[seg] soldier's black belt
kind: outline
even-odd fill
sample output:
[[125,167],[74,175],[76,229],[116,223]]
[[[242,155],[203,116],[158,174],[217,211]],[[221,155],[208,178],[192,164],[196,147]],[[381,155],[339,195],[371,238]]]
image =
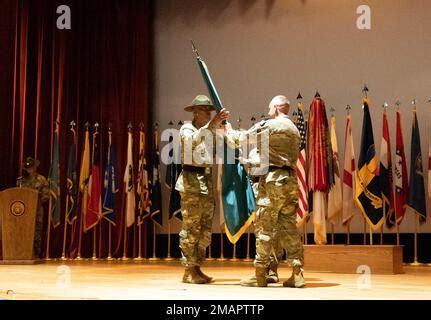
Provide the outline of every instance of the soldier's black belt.
[[280,167],[276,166],[269,166],[269,171],[274,171],[279,169],[291,171],[295,171],[295,169],[294,169],[289,166],[284,166]]
[[197,173],[204,174],[205,174],[205,167],[199,167],[187,165],[183,165],[182,168],[184,171]]

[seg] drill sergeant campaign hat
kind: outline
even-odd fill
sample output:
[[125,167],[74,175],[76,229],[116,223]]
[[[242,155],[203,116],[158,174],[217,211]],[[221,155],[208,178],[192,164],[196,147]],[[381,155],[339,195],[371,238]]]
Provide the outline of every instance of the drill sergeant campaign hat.
[[35,159],[31,157],[26,157],[23,162],[22,166],[24,170],[32,169],[33,168],[37,168],[39,166],[40,162],[40,161]]
[[213,105],[208,97],[204,95],[197,95],[194,99],[191,104],[185,107],[184,110],[188,112],[192,112],[197,110],[214,111],[215,109]]

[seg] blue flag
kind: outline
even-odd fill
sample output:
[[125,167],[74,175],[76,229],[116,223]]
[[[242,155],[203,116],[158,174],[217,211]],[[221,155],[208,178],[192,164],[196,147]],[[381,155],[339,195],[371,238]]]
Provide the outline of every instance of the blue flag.
[[116,163],[114,149],[111,138],[111,132],[109,132],[109,145],[107,158],[107,162],[104,175],[104,195],[103,208],[102,213],[104,218],[108,220],[111,224],[115,225],[115,195],[118,191],[116,180]]
[[60,215],[61,211],[60,202],[60,174],[59,155],[58,132],[58,124],[54,133],[53,148],[52,159],[48,179],[50,187],[50,191],[51,211],[50,213],[51,217],[51,221],[54,227],[57,227],[60,223]]
[[73,134],[73,141],[70,147],[69,154],[67,172],[67,187],[66,210],[66,218],[68,223],[71,225],[77,216],[77,171],[76,148],[76,132],[72,126],[71,130]]
[[410,185],[407,205],[412,208],[416,214],[418,214],[420,218],[420,222],[423,223],[426,221],[426,201],[425,194],[424,177],[422,161],[420,135],[416,113],[416,109],[413,112],[412,132],[411,141],[410,173]]

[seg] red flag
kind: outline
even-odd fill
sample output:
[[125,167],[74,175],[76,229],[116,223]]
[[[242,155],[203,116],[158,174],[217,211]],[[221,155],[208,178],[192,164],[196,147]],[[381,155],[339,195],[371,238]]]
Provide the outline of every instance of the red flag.
[[312,195],[314,234],[314,239],[317,244],[326,244],[326,225],[327,205],[327,195],[331,184],[329,163],[328,158],[332,160],[331,142],[328,138],[329,130],[324,101],[316,93],[316,98],[312,101],[310,108],[308,134],[308,162],[309,166],[308,173],[308,188],[312,191]]
[[98,222],[102,212],[101,195],[101,184],[100,165],[99,142],[99,134],[96,127],[96,130],[93,134],[92,163],[88,189],[89,191],[88,197],[87,212],[86,211],[84,230],[87,231],[95,226]]
[[351,123],[351,117],[349,112],[347,115],[346,124],[345,141],[344,158],[343,181],[343,225],[348,225],[354,215],[355,201],[354,202],[355,186],[355,178],[356,172],[355,157],[353,141]]
[[383,128],[380,155],[380,182],[382,193],[383,205],[384,213],[386,217],[386,224],[389,229],[395,225],[394,206],[393,184],[392,169],[391,150],[389,129],[387,117],[387,113],[385,110],[383,113]]
[[401,223],[404,217],[406,208],[408,193],[408,184],[407,167],[404,149],[402,130],[401,118],[401,114],[399,110],[397,110],[396,129],[396,147],[395,170],[395,205],[396,221],[398,225]]

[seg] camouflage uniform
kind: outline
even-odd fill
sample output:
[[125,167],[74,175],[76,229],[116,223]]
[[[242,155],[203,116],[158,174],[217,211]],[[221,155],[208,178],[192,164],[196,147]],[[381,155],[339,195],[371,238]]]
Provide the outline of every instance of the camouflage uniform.
[[[278,259],[282,259],[282,248],[286,249],[288,262],[293,266],[303,266],[303,246],[296,225],[296,219],[298,203],[298,187],[296,171],[296,164],[299,147],[300,137],[298,130],[291,120],[286,116],[280,118],[267,120],[262,126],[261,132],[268,132],[261,137],[268,137],[269,155],[269,169],[267,173],[260,177],[257,195],[257,202],[258,208],[255,221],[256,247],[256,257],[254,263],[256,267],[269,267],[271,253],[275,253]],[[261,159],[253,163],[253,158],[250,164],[255,165],[260,164]],[[261,144],[258,144],[258,152]]]
[[[183,169],[178,179],[175,188],[181,193],[181,208],[183,219],[182,228],[180,232],[180,246],[182,254],[182,264],[187,268],[199,266],[206,256],[206,249],[211,243],[211,233],[215,204],[213,189],[212,167],[213,165],[213,153],[210,153],[201,137],[207,133],[215,134],[215,127],[211,121],[203,127],[197,128],[195,123],[186,122],[180,129],[180,137],[182,146],[181,151]],[[188,163],[185,153],[187,146],[191,147],[193,154],[192,162]],[[209,142],[214,146],[214,141]]]
[[39,193],[39,198],[37,210],[35,226],[34,243],[34,256],[39,257],[41,252],[42,238],[43,227],[44,217],[44,213],[43,204],[49,200],[49,184],[46,178],[39,174],[31,175],[19,177],[16,182],[18,187],[28,188],[37,190]]
[[[248,135],[255,132],[258,138],[257,149],[248,161],[251,166],[265,168],[264,163],[268,162],[269,167],[267,172],[260,176],[256,194],[256,202],[257,208],[255,222],[256,250],[255,267],[269,268],[273,254],[280,260],[283,255],[283,247],[287,251],[289,263],[293,266],[303,266],[303,249],[301,239],[296,227],[296,218],[298,202],[298,188],[296,170],[296,163],[299,147],[300,137],[298,129],[288,117],[284,117],[262,121],[246,131]],[[245,138],[245,134],[228,132],[229,140],[237,145]],[[268,159],[264,159],[264,154],[260,149],[266,144],[269,148]],[[265,141],[262,139],[270,139]]]

